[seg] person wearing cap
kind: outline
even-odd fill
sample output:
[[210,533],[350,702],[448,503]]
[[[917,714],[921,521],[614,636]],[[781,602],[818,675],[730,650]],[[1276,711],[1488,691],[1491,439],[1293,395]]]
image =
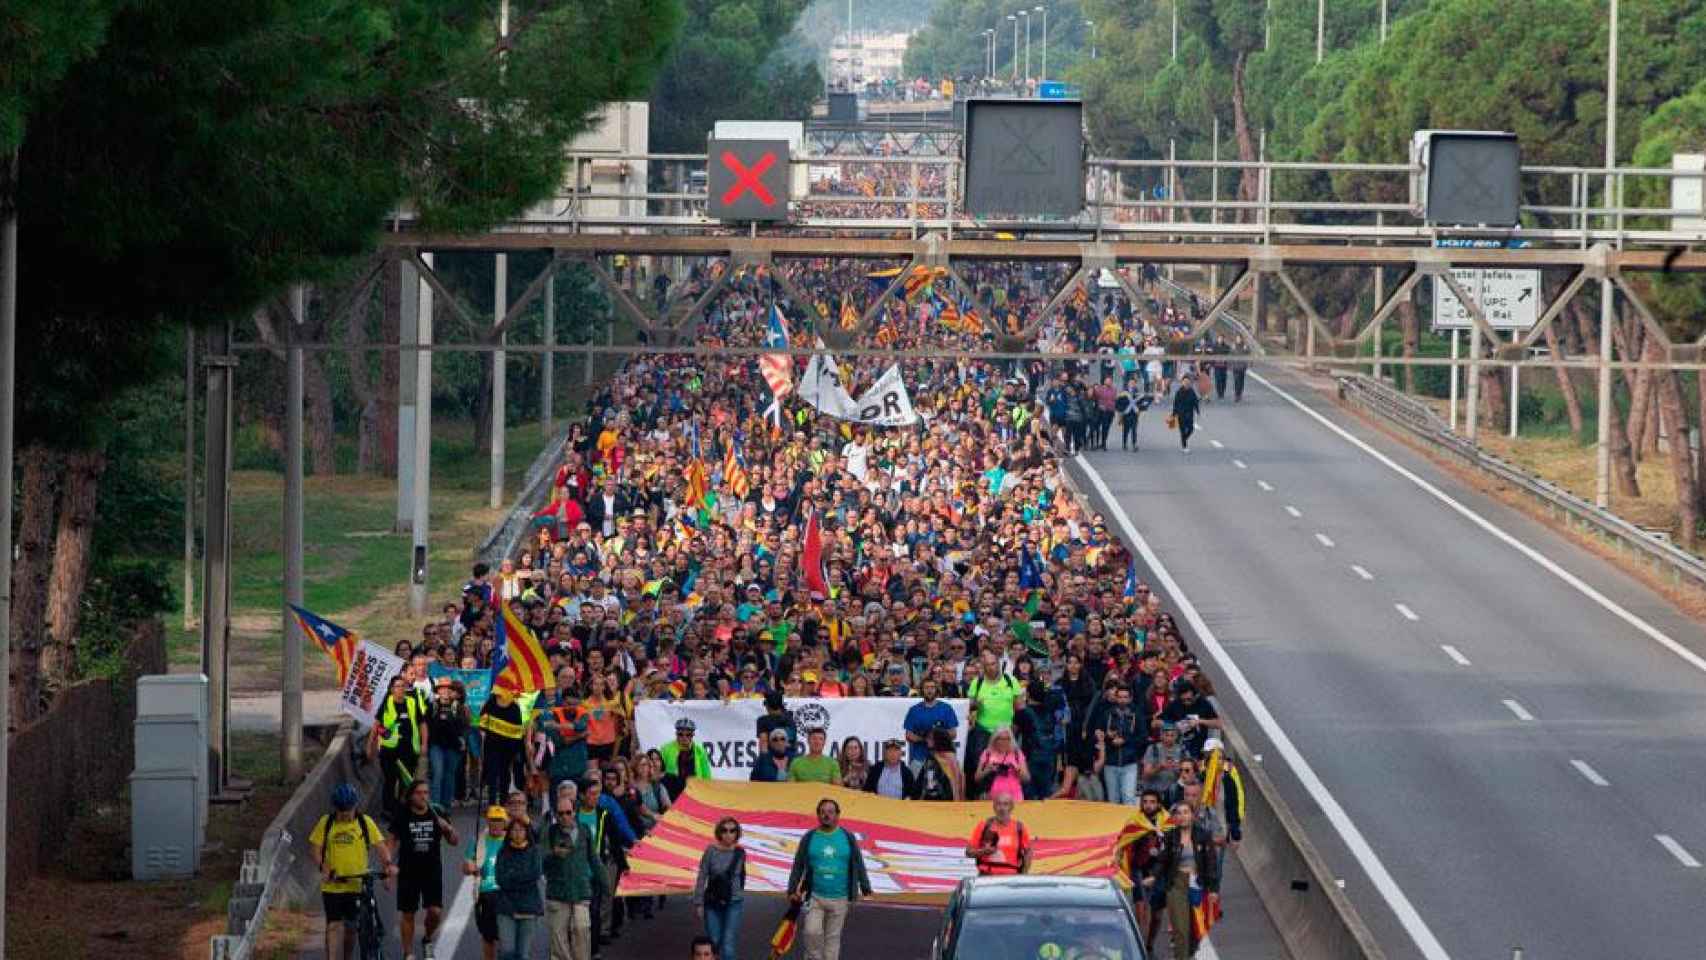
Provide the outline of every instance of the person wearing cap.
[[671,774],[684,780],[691,777],[710,779],[712,775],[708,755],[703,745],[695,742],[696,724],[689,718],[683,717],[674,724],[675,738],[661,747],[660,752],[664,762],[666,774]]
[[499,934],[497,916],[497,897],[499,886],[496,870],[498,857],[506,841],[505,835],[510,818],[505,808],[495,804],[488,807],[485,813],[486,831],[471,837],[466,850],[462,871],[465,876],[479,878],[474,916],[477,930],[482,942],[482,955],[485,960],[495,960]]
[[427,718],[429,757],[429,771],[432,803],[445,810],[451,810],[456,800],[458,775],[464,767],[464,743],[472,721],[465,700],[465,689],[449,675],[441,675],[434,679],[434,698]]
[[827,731],[820,727],[815,727],[807,731],[807,754],[793,759],[788,771],[789,780],[793,782],[812,782],[834,785],[840,778],[840,767],[838,761],[826,753]]
[[787,730],[781,727],[776,727],[761,737],[761,749],[758,754],[750,779],[755,782],[786,782],[790,779],[791,747]]
[[761,754],[767,746],[769,734],[778,728],[786,733],[788,746],[788,756],[797,755],[799,733],[793,713],[786,709],[784,695],[781,690],[771,690],[764,695],[765,713],[756,719],[756,730]]
[[882,763],[871,767],[867,775],[864,786],[864,791],[893,799],[914,799],[917,791],[914,773],[909,765],[903,762],[903,741],[896,739],[884,740],[882,748]]

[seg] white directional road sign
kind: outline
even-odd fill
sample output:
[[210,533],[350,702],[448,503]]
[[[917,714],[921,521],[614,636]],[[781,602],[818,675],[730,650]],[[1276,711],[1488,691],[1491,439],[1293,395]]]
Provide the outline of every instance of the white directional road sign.
[[[1496,330],[1526,330],[1532,328],[1539,318],[1540,271],[1533,269],[1486,269],[1452,269],[1453,278],[1480,304],[1490,325]],[[1471,329],[1474,324],[1469,312],[1442,279],[1434,279],[1434,328],[1439,329]]]

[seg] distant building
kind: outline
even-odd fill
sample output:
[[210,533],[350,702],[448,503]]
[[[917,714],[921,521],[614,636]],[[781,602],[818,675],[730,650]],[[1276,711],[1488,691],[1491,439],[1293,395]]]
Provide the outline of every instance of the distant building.
[[646,213],[647,161],[643,158],[649,149],[649,103],[644,101],[605,103],[593,127],[576,137],[564,151],[572,157],[557,197],[530,210],[523,219],[566,223],[577,215],[590,218],[640,217]]
[[845,89],[851,77],[853,90],[862,90],[865,85],[873,82],[903,79],[902,64],[911,34],[904,32],[880,33],[855,33],[850,36],[846,33],[838,34],[832,43],[829,54],[829,82]]

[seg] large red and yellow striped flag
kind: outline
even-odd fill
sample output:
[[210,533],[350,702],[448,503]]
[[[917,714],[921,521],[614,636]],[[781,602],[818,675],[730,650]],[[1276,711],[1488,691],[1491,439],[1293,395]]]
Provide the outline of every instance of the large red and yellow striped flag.
[[[889,902],[944,903],[960,879],[975,874],[974,863],[963,855],[968,835],[991,814],[987,803],[919,803],[823,785],[689,779],[687,788],[652,832],[627,854],[631,869],[620,881],[618,896],[692,893],[702,852],[713,839],[713,827],[722,816],[733,816],[742,823],[749,893],[784,894],[798,839],[816,824],[814,810],[821,798],[832,797],[841,805],[841,824],[857,836],[877,899]],[[1077,801],[1020,804],[1015,814],[1035,839],[1032,873],[1074,876],[1114,876],[1113,842],[1130,815],[1130,807]]]
[[493,687],[519,693],[551,688],[553,680],[549,659],[536,635],[520,618],[508,603],[501,603],[496,622],[496,648]]

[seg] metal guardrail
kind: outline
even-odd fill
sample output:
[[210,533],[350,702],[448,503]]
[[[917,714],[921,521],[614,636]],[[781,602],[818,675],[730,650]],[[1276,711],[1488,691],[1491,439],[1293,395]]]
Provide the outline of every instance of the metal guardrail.
[[1673,582],[1706,589],[1706,559],[1683,549],[1578,496],[1561,487],[1485,451],[1454,432],[1425,405],[1365,375],[1340,373],[1335,375],[1340,399],[1399,425],[1430,445],[1525,493],[1565,521],[1600,536],[1651,564],[1656,571],[1669,577]]
[[252,955],[266,916],[281,880],[290,870],[296,858],[292,837],[287,829],[267,838],[260,851],[245,850],[238,881],[227,904],[228,934],[210,937],[210,960],[248,960]]
[[488,533],[476,550],[476,558],[496,568],[502,560],[513,556],[520,541],[525,535],[534,511],[544,504],[556,464],[561,458],[563,447],[567,440],[569,428],[566,423],[551,436],[524,475],[521,490],[509,511]]

